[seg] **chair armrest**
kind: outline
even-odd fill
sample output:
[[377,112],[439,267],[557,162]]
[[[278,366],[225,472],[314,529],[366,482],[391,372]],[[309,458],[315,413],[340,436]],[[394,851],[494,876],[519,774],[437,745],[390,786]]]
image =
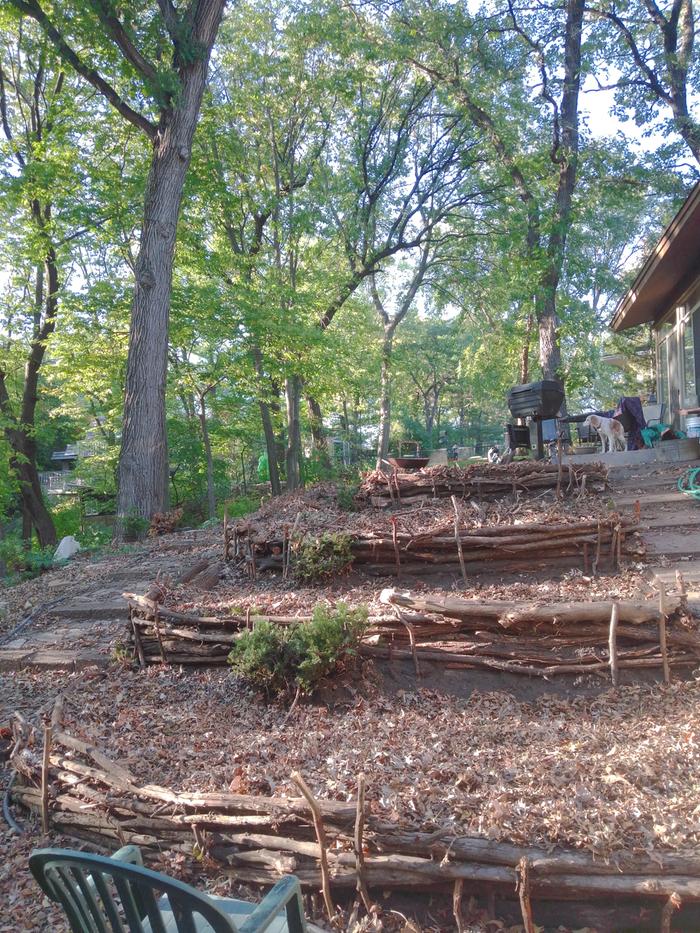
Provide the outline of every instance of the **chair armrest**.
[[144,867],[143,859],[139,847],[135,845],[126,845],[121,848],[110,856],[112,859]]
[[289,904],[296,901],[295,908],[296,918],[287,917],[289,933],[305,933],[306,930],[300,884],[296,876],[287,876],[275,884],[262,901],[239,927],[240,933],[263,933]]

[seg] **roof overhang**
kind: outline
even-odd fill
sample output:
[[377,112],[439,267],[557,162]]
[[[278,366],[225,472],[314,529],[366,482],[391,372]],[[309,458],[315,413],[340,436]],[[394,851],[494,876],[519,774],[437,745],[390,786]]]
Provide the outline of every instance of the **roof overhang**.
[[656,321],[664,315],[688,288],[700,273],[700,183],[698,183],[662,235],[652,252],[646,260],[630,289],[617,305],[611,324],[612,329],[617,332],[642,324]]

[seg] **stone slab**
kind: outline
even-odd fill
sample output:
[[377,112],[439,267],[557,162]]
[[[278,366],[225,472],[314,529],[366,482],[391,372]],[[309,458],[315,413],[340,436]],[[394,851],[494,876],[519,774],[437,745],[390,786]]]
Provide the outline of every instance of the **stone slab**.
[[0,651],[0,672],[21,671],[26,665],[26,661],[32,655],[32,650],[26,648],[16,649],[2,648]]

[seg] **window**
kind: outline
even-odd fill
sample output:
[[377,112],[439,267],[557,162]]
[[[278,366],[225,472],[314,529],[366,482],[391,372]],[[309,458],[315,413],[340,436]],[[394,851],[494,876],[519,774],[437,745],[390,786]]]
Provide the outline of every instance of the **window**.
[[683,324],[682,348],[683,384],[682,400],[685,405],[694,406],[697,402],[697,389],[695,365],[695,344],[694,339],[693,316],[689,314]]
[[658,401],[666,406],[666,411],[670,413],[670,402],[669,363],[669,335],[667,332],[665,336],[660,335],[658,344],[657,365],[658,391]]

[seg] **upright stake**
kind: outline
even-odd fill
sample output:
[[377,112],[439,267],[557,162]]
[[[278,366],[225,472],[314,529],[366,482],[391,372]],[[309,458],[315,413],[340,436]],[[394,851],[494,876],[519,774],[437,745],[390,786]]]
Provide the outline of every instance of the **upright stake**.
[[612,683],[614,687],[618,687],[619,676],[618,667],[617,644],[617,629],[619,617],[619,606],[617,602],[613,602],[609,628],[609,661]]
[[453,914],[457,930],[457,933],[466,933],[467,928],[465,925],[462,913],[462,896],[464,879],[459,878],[455,880],[453,891]]
[[398,544],[396,522],[396,516],[391,516],[392,535],[392,539],[394,550],[396,569],[396,577],[400,579],[401,571],[400,554]]
[[452,494],[451,499],[454,512],[454,521],[455,537],[463,581],[467,586],[468,580],[463,555],[462,544],[459,529],[459,515],[457,501],[456,497]]
[[530,868],[528,859],[523,856],[518,865],[519,878],[518,885],[518,890],[524,929],[524,933],[535,933],[535,929],[530,898],[530,881],[529,872]]
[[223,558],[226,563],[229,559],[229,542],[228,517],[227,504],[224,507],[223,527],[224,545],[224,551]]
[[336,909],[331,896],[330,885],[330,880],[325,833],[322,816],[319,806],[312,793],[300,773],[292,772],[291,779],[297,786],[306,800],[311,811],[318,844],[320,849],[320,855],[322,886],[322,891],[328,917],[332,921],[336,913]]
[[659,590],[659,640],[662,659],[664,684],[670,683],[670,666],[668,657],[666,623],[667,621],[666,600],[666,594],[662,584]]
[[669,897],[661,911],[661,916],[660,933],[671,933],[671,921],[674,910],[678,910],[683,905],[680,896],[674,891]]
[[365,796],[365,773],[360,773],[357,778],[357,805],[354,836],[354,848],[357,878],[356,889],[368,913],[372,912],[373,906],[369,897],[364,875],[365,868],[364,861],[363,843]]
[[41,809],[42,831],[45,834],[49,832],[50,825],[49,818],[49,771],[52,730],[50,719],[46,716],[43,723],[43,751],[41,777]]

